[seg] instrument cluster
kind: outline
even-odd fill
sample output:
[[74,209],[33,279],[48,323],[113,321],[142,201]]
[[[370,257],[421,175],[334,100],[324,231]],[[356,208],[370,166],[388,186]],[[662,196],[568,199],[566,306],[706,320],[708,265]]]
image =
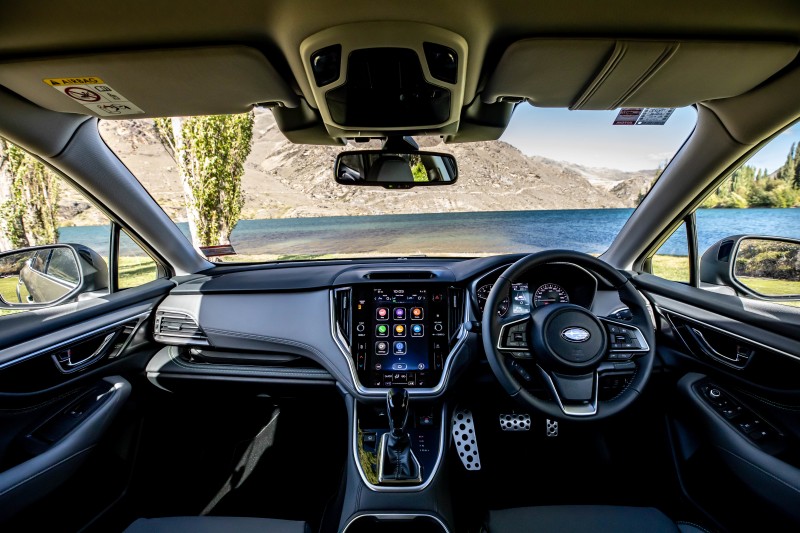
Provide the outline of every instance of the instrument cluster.
[[[543,265],[526,274],[525,279],[515,280],[506,298],[499,304],[497,312],[499,316],[512,316],[526,314],[537,308],[557,303],[574,303],[590,309],[597,287],[597,279],[585,269],[569,263]],[[508,267],[503,267],[486,275],[475,282],[473,290],[473,302],[482,316],[487,300],[497,278]]]

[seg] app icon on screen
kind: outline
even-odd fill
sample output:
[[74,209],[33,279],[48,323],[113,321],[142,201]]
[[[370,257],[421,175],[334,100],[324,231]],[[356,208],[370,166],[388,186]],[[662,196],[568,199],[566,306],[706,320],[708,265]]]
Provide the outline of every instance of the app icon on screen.
[[375,350],[377,355],[384,355],[388,354],[389,348],[389,343],[386,341],[379,341],[375,343]]
[[388,320],[389,316],[389,309],[385,307],[379,307],[376,311],[376,315],[378,320]]
[[411,309],[411,319],[414,320],[422,320],[424,317],[424,312],[423,308],[419,307],[414,307],[412,308]]
[[394,335],[397,337],[402,337],[406,336],[406,329],[404,325],[402,324],[396,324],[394,327]]
[[394,354],[397,355],[402,355],[406,354],[407,348],[407,344],[403,341],[395,341],[394,344]]
[[419,337],[423,336],[424,332],[424,328],[422,324],[413,324],[410,329],[411,329],[411,333],[412,337]]
[[380,324],[376,326],[376,336],[381,337],[385,337],[389,335],[389,326],[386,324]]
[[394,318],[398,320],[404,320],[406,316],[406,309],[402,307],[399,307],[394,309]]

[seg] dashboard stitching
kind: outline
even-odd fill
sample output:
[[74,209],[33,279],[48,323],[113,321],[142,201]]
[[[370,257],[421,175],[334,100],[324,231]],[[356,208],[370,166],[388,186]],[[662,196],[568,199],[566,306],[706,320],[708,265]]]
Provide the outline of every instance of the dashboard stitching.
[[616,400],[620,397],[631,388],[631,386],[637,375],[639,371],[639,367],[637,363],[637,365],[634,369],[633,373],[631,376],[631,382],[627,386],[623,387],[621,391],[608,401],[612,401]]
[[770,400],[749,392],[745,391],[738,391],[756,400],[768,405],[784,410],[796,412],[800,411],[800,406],[784,404],[778,403],[774,401]]
[[202,367],[198,365],[189,365],[179,359],[175,354],[172,347],[169,349],[169,356],[173,363],[180,367],[203,373],[232,373],[262,375],[267,376],[273,375],[286,376],[290,376],[295,375],[305,377],[317,376],[318,377],[332,377],[327,371],[314,369],[302,370],[273,369],[255,370],[250,370],[229,365],[219,365],[212,369]]
[[272,337],[255,334],[243,333],[217,329],[213,328],[204,328],[207,333],[214,333],[225,336],[233,337],[246,338],[256,340],[261,340],[274,343],[292,346],[308,350],[321,359],[327,360],[327,357],[320,351],[316,348],[310,345],[304,343],[282,338]]

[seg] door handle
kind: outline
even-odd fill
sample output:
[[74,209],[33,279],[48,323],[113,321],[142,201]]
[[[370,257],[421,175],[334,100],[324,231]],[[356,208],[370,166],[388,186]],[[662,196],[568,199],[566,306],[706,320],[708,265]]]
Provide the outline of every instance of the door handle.
[[98,347],[89,355],[80,359],[75,359],[79,354],[73,353],[80,345],[65,349],[52,355],[52,357],[59,371],[66,374],[74,372],[100,359],[105,353],[106,349],[117,334],[117,330],[106,335]]
[[689,329],[692,335],[703,350],[710,356],[729,363],[737,367],[742,368],[746,365],[752,355],[752,351],[737,345],[733,356],[724,354],[714,348],[699,329],[691,326]]

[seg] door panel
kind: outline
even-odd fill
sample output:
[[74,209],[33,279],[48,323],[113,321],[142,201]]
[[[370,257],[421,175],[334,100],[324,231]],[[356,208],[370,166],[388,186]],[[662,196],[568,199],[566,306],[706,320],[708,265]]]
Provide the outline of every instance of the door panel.
[[[130,393],[131,385],[118,375],[104,379],[93,386],[49,407],[30,414],[26,422],[33,422],[8,445],[5,451],[3,465],[4,469],[0,474],[0,521],[7,519],[21,509],[48,494],[75,473],[119,413]],[[48,414],[44,417],[40,411]]]
[[[116,482],[89,487],[89,493],[75,494],[64,487],[83,479],[102,477],[103,472],[113,472],[105,458],[120,454],[106,452],[114,446],[126,447],[129,443],[108,444],[122,434],[131,439],[130,402],[134,384],[142,378],[146,363],[159,348],[152,339],[149,315],[174,285],[171,281],[158,280],[148,284],[103,297],[1,318],[0,350],[0,530],[3,523],[12,528],[23,518],[25,524],[50,519],[54,501],[80,503],[81,515],[87,519],[96,515],[116,497],[108,487],[117,486]],[[62,522],[65,531],[81,525]]]
[[715,293],[646,275],[636,277],[634,282],[652,302],[657,316],[659,354],[668,369],[676,375],[676,392],[670,408],[669,419],[674,450],[683,487],[689,499],[697,503],[726,529],[737,531],[759,522],[765,530],[796,530],[800,525],[800,509],[796,504],[800,499],[800,313],[789,307]]

